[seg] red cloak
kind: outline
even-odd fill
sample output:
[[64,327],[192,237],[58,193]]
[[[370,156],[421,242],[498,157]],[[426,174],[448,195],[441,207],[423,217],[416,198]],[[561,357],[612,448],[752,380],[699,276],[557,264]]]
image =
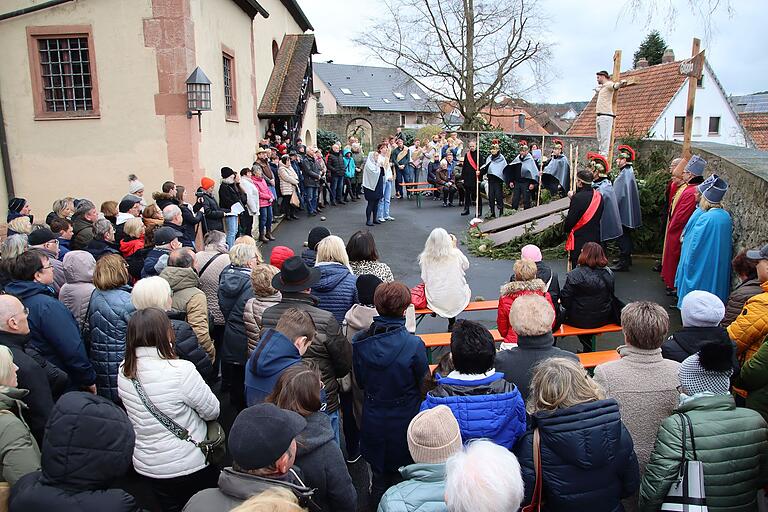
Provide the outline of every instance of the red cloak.
[[661,275],[665,285],[669,288],[674,288],[675,278],[681,252],[681,237],[684,227],[695,210],[697,205],[695,195],[696,185],[681,185],[678,190],[679,198],[676,193],[677,200],[673,199],[670,206],[670,211],[665,238]]

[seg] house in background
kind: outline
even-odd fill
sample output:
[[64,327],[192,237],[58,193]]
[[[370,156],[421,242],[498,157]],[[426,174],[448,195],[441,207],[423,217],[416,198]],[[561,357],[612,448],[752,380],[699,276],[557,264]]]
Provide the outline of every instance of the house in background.
[[318,128],[333,131],[343,137],[356,136],[367,148],[386,137],[395,133],[397,127],[417,128],[441,122],[440,108],[417,83],[400,70],[394,68],[326,63],[315,63],[313,67],[315,76],[314,87],[319,98],[318,111]]
[[743,96],[732,96],[731,101],[742,123],[755,144],[756,148],[764,151],[768,151],[768,92],[762,92]]
[[[145,185],[148,199],[168,179],[187,187],[187,201],[191,201],[203,175],[219,178],[222,165],[238,169],[253,163],[256,146],[271,119],[287,120],[294,131],[310,141],[316,130],[316,102],[312,93],[312,53],[315,48],[312,26],[295,0],[63,0],[56,3],[27,0],[15,0],[0,7],[0,47],[4,48],[0,68],[0,100],[7,147],[2,159],[4,184],[0,186],[0,204],[7,205],[7,192],[31,200],[37,219],[45,216],[54,200],[66,196],[87,197],[98,204],[106,200],[120,200],[128,190],[127,175],[136,173]],[[210,81],[210,110],[188,116],[187,79],[198,66]]]
[[[687,77],[680,74],[679,69],[681,62],[674,61],[674,53],[667,51],[661,64],[650,66],[641,59],[639,68],[621,73],[621,79],[633,79],[637,84],[619,89],[615,137],[645,137],[656,140],[682,140],[685,126],[687,95]],[[703,75],[698,83],[692,131],[692,142],[708,142],[751,147],[752,143],[709,63],[705,60]],[[592,137],[596,136],[595,119],[596,94],[566,133],[570,136],[585,136]]]
[[511,104],[510,102],[501,102],[494,105],[483,110],[481,114],[489,124],[497,128],[506,133],[537,135],[546,135],[548,133],[525,108]]
[[549,134],[556,135],[561,135],[565,134],[579,114],[586,106],[588,102],[569,102],[556,104],[544,103],[529,103],[526,108],[536,120]]

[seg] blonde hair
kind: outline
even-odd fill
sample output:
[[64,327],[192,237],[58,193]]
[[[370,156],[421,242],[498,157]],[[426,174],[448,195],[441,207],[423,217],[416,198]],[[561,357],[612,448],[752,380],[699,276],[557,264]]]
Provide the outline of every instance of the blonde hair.
[[131,291],[131,302],[137,310],[141,310],[154,307],[164,311],[170,308],[172,293],[169,282],[159,276],[152,276],[138,280]]
[[714,203],[710,201],[702,195],[699,201],[698,205],[701,210],[705,212],[711,209],[716,208],[722,208],[721,203]]
[[32,224],[30,218],[27,216],[21,216],[11,220],[8,224],[8,229],[13,231],[19,234],[24,234],[29,235],[32,231]]
[[6,384],[13,374],[14,370],[13,355],[10,349],[4,345],[0,345],[0,385],[5,386],[9,386]]
[[235,508],[230,512],[302,512],[306,510],[299,505],[296,497],[293,492],[286,488],[274,486],[276,487],[270,487],[258,494],[251,497]]
[[10,260],[18,256],[24,252],[29,248],[28,241],[28,234],[16,234],[8,237],[4,240],[0,246],[0,257],[3,260]]
[[539,411],[550,411],[567,408],[580,404],[605,399],[605,393],[586,372],[580,363],[565,358],[550,358],[544,360],[534,367],[529,392],[527,407],[528,413],[532,415]]
[[263,264],[253,268],[251,272],[251,282],[254,294],[257,297],[265,297],[273,295],[278,292],[271,285],[273,277],[279,272],[279,269],[269,264]]
[[263,263],[263,258],[259,250],[255,245],[251,245],[247,243],[240,243],[235,245],[230,249],[229,254],[230,260],[232,265],[238,267],[244,267],[248,266],[248,262],[252,259],[256,258],[259,263]]
[[551,331],[555,315],[552,305],[543,296],[532,294],[527,295],[523,295],[514,300],[510,309],[509,318],[510,324],[516,333],[523,336],[541,336]]
[[142,219],[138,217],[133,218],[129,219],[124,223],[123,231],[130,236],[136,238],[140,237],[141,233],[145,228],[144,223]]
[[536,278],[537,270],[536,263],[531,260],[527,259],[520,259],[515,262],[513,269],[515,276],[515,281],[530,281]]
[[235,241],[233,245],[243,244],[250,245],[256,247],[257,247],[256,240],[252,237],[247,235],[243,235],[235,239]]
[[430,264],[436,261],[445,259],[455,254],[456,249],[453,242],[454,238],[443,228],[434,228],[426,240],[424,249],[418,257],[418,262],[420,266]]
[[345,245],[342,239],[335,235],[329,235],[321,240],[316,247],[316,263],[327,262],[332,262],[339,263],[349,268],[350,268],[349,260]]
[[97,260],[93,274],[93,282],[96,288],[103,291],[108,290],[115,289],[128,284],[130,278],[127,269],[127,265],[123,257],[118,254],[110,254],[104,256]]

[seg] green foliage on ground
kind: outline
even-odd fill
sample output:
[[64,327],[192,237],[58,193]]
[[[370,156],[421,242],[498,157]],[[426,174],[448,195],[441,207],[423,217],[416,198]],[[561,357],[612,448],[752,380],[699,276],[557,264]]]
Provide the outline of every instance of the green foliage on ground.
[[328,130],[318,129],[317,132],[317,144],[320,149],[325,153],[329,152],[332,145],[337,142],[342,142],[345,140],[339,135],[336,132]]

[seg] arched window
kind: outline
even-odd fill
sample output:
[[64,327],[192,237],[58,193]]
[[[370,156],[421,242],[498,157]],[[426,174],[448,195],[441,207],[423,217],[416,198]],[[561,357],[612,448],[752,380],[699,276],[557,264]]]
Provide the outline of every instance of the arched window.
[[279,47],[278,43],[274,40],[272,42],[272,49],[273,65],[276,61],[276,59],[279,51]]

